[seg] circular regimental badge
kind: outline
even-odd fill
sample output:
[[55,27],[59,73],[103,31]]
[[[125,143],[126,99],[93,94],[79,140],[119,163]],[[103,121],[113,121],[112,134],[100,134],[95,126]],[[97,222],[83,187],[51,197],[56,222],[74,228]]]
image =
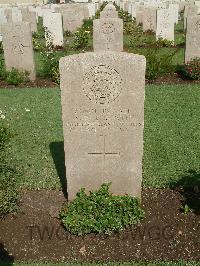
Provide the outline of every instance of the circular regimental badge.
[[120,94],[122,90],[122,80],[120,74],[113,68],[107,65],[102,64],[89,69],[91,70],[84,75],[83,84],[83,90],[88,98],[92,101],[99,104],[106,104],[114,101]]
[[106,34],[110,34],[114,32],[115,30],[115,28],[113,24],[114,23],[106,22],[104,23],[103,23],[101,28],[103,33]]

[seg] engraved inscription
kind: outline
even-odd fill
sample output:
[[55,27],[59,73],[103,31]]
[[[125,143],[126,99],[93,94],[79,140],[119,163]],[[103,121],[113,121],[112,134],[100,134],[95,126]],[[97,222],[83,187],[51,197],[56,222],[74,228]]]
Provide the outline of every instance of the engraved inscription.
[[138,122],[132,111],[128,108],[113,110],[109,108],[104,108],[100,110],[95,108],[78,108],[74,110],[73,115],[73,120],[67,122],[67,126],[70,132],[71,131],[79,131],[98,132],[96,131],[108,132],[114,128],[117,130],[122,131],[127,131],[131,129],[131,128],[143,126],[142,125],[139,120]]
[[107,104],[111,102],[112,102],[118,98],[122,90],[122,79],[119,73],[113,68],[107,65],[102,64],[89,69],[91,70],[84,75],[84,76],[82,88],[88,98],[92,101],[98,104]]
[[103,22],[101,29],[104,34],[110,34],[114,32],[115,30],[115,28],[113,24],[114,23],[106,22],[104,24]]

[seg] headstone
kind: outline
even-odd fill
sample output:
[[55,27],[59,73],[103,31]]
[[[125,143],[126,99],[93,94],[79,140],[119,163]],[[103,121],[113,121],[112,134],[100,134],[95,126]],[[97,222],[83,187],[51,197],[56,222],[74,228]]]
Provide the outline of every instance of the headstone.
[[12,22],[17,23],[18,22],[22,22],[22,15],[21,10],[17,7],[13,7],[12,10]]
[[91,19],[94,15],[95,17],[96,10],[95,3],[88,3],[88,6],[89,16]]
[[100,14],[100,18],[118,18],[118,11],[117,13],[116,9],[113,4],[108,4]]
[[184,29],[188,28],[187,27],[187,18],[189,18],[197,15],[198,13],[198,7],[194,5],[189,5],[185,7],[184,16]]
[[185,60],[185,64],[186,63],[196,57],[200,57],[200,16],[198,15],[199,16],[188,17],[187,22],[186,42]]
[[132,19],[136,19],[136,12],[137,8],[136,4],[132,3],[131,6],[131,13]]
[[97,19],[93,21],[93,47],[95,52],[102,51],[123,51],[123,22],[121,19],[117,18],[109,18],[111,19],[105,18],[107,19]]
[[43,25],[45,28],[45,37],[47,45],[51,43],[54,45],[52,46],[63,46],[63,33],[62,22],[62,18],[61,13],[45,12],[45,13],[43,17]]
[[82,26],[83,22],[83,21],[85,18],[84,10],[76,7],[77,8],[74,8],[64,9],[62,13],[63,19],[63,27],[64,31],[66,31],[75,32],[78,28]]
[[8,23],[12,23],[12,9],[8,8],[7,7],[4,11],[4,14]]
[[37,8],[32,6],[29,6],[28,9],[30,12],[35,12],[36,16],[36,23],[38,23],[38,15]]
[[159,38],[166,39],[166,40],[174,42],[174,23],[173,14],[170,9],[158,9],[157,12],[157,20],[156,37],[157,41]]
[[143,11],[141,11],[137,10],[136,13],[136,25],[142,25],[143,23]]
[[112,182],[111,188],[111,192],[118,195],[127,194],[139,197],[141,196],[142,165],[143,145],[144,110],[145,84],[145,58],[140,55],[135,55],[130,53],[108,52],[101,52],[97,53],[86,53],[64,57],[60,61],[61,89],[62,113],[64,136],[65,158],[66,172],[68,192],[68,199],[72,200],[81,187],[85,187],[87,191],[99,188],[102,183],[108,182]]
[[130,3],[128,2],[124,2],[123,9],[126,13],[127,12],[129,11],[129,7]]
[[25,9],[22,9],[22,18],[24,22],[29,22],[31,26],[31,31],[33,32],[37,32],[37,25],[36,12],[31,11],[31,12],[27,9],[23,8]]
[[173,11],[174,17],[174,23],[177,24],[178,24],[179,14],[179,5],[176,3],[172,3],[174,4],[169,4],[169,8],[171,11],[172,13]]
[[15,68],[21,71],[28,71],[30,74],[30,79],[33,80],[35,79],[35,68],[33,48],[32,41],[32,36],[30,26],[30,25],[31,24],[22,22],[23,23],[11,23],[5,24],[2,26],[3,40],[3,45],[4,53],[6,68],[8,70],[12,70],[10,69]]
[[156,32],[156,9],[150,8],[144,8],[143,15],[143,30],[144,32],[149,30],[153,32]]
[[2,42],[2,25],[6,23],[7,23],[7,19],[5,15],[4,14],[4,8],[0,8],[0,42]]

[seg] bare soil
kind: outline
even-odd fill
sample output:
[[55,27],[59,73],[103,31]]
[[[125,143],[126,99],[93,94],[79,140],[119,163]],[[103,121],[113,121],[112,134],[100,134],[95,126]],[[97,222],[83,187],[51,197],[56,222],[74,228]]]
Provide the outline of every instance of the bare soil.
[[[109,261],[144,261],[161,260],[169,261],[173,260],[200,261],[200,200],[199,191],[162,189],[148,189],[144,188],[142,194],[142,205],[145,211],[146,215],[145,219],[138,225],[124,230],[119,233],[113,233],[109,236],[104,234],[97,235],[91,234],[84,236],[78,236],[72,235],[64,229],[58,217],[58,212],[65,199],[62,192],[42,190],[34,191],[26,191],[23,196],[17,213],[8,215],[0,222],[0,259],[28,261]],[[187,202],[193,202],[193,210],[185,215],[180,208]]]

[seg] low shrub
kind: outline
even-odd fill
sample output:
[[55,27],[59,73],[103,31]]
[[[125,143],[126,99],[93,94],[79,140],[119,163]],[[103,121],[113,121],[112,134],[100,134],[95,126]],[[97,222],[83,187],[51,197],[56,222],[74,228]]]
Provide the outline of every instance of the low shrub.
[[173,52],[169,52],[164,54],[159,53],[159,49],[157,48],[153,48],[155,49],[148,49],[144,50],[143,55],[145,55],[147,61],[146,72],[146,78],[149,80],[153,80],[164,74],[171,73],[175,71],[175,67],[172,62],[173,58],[177,52],[179,50],[174,50]]
[[4,52],[3,48],[3,44],[4,43],[0,42],[0,54],[3,54]]
[[73,45],[72,45],[74,50],[80,49],[84,49],[88,47],[89,41],[89,33],[90,33],[89,31],[85,31],[85,30],[81,28],[74,33],[73,41]]
[[143,34],[142,30],[141,32],[141,27],[138,27],[136,32],[133,34],[129,40],[129,47],[142,47],[153,46],[153,44],[154,40]]
[[59,63],[60,55],[56,53],[52,44],[52,42],[51,42],[46,45],[48,46],[43,47],[42,51],[40,52],[40,56],[42,65],[42,69],[40,70],[39,75],[40,76],[43,78],[50,78],[52,81],[57,83],[58,85],[60,81],[59,67]]
[[140,208],[138,199],[127,195],[121,196],[116,196],[111,194],[109,191],[110,182],[109,184],[103,184],[99,190],[86,194],[85,189],[82,188],[77,194],[75,199],[69,203],[65,203],[61,210],[60,215],[63,224],[70,233],[78,235],[82,235],[90,233],[104,233],[108,234],[114,231],[118,231],[130,225],[137,224],[144,216],[144,211]]
[[177,73],[184,79],[196,80],[200,80],[200,58],[195,58],[185,64],[181,66],[179,65],[177,68]]
[[13,70],[7,71],[5,73],[5,79],[8,83],[8,84],[17,86],[18,85],[25,82],[29,80],[28,75],[29,77],[29,75],[28,71],[19,71],[18,69],[14,68],[11,69]]
[[157,47],[172,47],[174,45],[173,41],[170,41],[166,39],[160,38],[158,38],[158,39],[155,44],[156,44]]
[[73,36],[73,33],[71,31],[67,30],[64,32],[64,37],[69,37]]
[[38,32],[34,32],[32,35],[33,47],[35,51],[39,51],[43,50],[44,47],[46,42],[45,39],[45,28],[40,24],[43,22],[39,21],[38,26]]
[[132,22],[132,17],[128,12],[121,9],[118,10],[118,15],[120,19],[122,19],[124,23],[127,22]]
[[123,30],[124,34],[131,35],[135,35],[133,34],[137,33],[138,30],[134,23],[135,22],[130,21],[132,22],[127,22],[123,23]]
[[[13,136],[7,128],[1,125],[0,128],[0,158],[1,156],[0,165],[0,217],[3,217],[4,215],[17,210],[17,204],[20,196],[19,183],[17,182],[17,178],[19,175],[15,166],[11,166],[9,162],[7,161],[8,155],[7,148],[8,148],[11,137]],[[0,119],[2,119],[2,115],[1,114]]]
[[95,16],[94,18],[97,19],[101,18],[100,17],[100,12],[103,11],[103,10],[108,3],[106,0],[105,2],[103,2],[98,10],[96,11]]
[[92,36],[93,32],[93,19],[89,18],[91,19],[85,19],[83,22],[83,24],[81,28]]
[[4,58],[0,58],[0,79],[3,79],[1,80],[5,79],[6,71],[5,66],[5,62]]

